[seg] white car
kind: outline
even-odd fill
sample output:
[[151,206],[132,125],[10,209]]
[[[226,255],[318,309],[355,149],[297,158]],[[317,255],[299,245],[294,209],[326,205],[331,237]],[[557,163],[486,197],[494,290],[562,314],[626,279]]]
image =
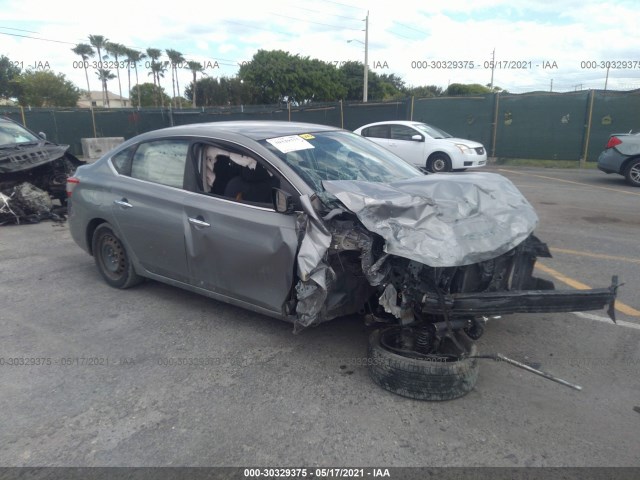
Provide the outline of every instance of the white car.
[[482,144],[474,141],[457,138],[435,127],[423,123],[411,121],[384,121],[365,125],[355,130],[355,133],[365,137],[386,148],[414,166],[433,172],[445,172],[485,166],[487,160],[486,150]]

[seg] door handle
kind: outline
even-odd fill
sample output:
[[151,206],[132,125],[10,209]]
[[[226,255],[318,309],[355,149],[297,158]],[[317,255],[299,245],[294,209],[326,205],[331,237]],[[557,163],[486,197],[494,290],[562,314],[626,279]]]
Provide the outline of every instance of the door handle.
[[188,217],[188,222],[197,227],[204,228],[210,227],[210,224],[206,222],[201,218],[203,217],[192,218],[194,217]]
[[122,198],[121,200],[115,200],[113,203],[121,207],[126,208],[131,208],[134,206],[128,202],[126,198]]

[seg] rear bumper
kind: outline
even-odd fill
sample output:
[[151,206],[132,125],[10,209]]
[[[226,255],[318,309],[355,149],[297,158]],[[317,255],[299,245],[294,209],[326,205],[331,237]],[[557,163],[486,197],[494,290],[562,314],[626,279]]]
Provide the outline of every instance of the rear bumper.
[[429,314],[442,315],[446,312],[450,316],[457,317],[485,315],[500,315],[514,313],[540,313],[585,311],[606,309],[609,316],[615,323],[615,314],[614,307],[618,284],[618,279],[614,275],[611,286],[606,288],[583,290],[532,290],[499,292],[467,293],[444,295],[443,299],[435,296],[425,296],[422,311]]
[[615,148],[611,148],[604,151],[600,154],[598,158],[597,165],[598,169],[606,173],[614,173],[623,174],[621,168],[624,162],[628,157],[619,153]]

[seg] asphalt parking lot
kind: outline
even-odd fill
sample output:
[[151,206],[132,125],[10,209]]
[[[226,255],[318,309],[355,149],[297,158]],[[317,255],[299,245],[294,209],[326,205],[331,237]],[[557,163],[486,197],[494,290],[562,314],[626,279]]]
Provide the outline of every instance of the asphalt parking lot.
[[[584,388],[578,392],[502,363],[483,361],[477,386],[469,395],[453,401],[432,403],[409,400],[384,391],[371,382],[364,364],[368,329],[358,317],[341,318],[293,336],[291,325],[152,281],[123,292],[106,286],[89,256],[72,242],[66,224],[51,223],[0,227],[0,358],[0,466],[633,466],[639,467],[640,402],[640,263],[640,190],[626,185],[623,178],[591,170],[558,170],[492,166],[488,169],[511,178],[537,210],[541,221],[536,234],[551,247],[554,258],[540,260],[539,274],[555,280],[557,288],[607,287],[615,273],[625,285],[619,289],[618,326],[606,318],[606,313],[515,315],[491,321],[478,346],[484,354],[497,352],[532,363]],[[35,359],[28,365],[7,365],[11,358]]]

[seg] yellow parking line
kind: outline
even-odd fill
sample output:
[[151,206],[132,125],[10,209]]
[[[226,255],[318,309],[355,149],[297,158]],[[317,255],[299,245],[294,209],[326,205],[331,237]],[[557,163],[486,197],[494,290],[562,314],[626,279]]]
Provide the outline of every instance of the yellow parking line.
[[[566,276],[563,274],[553,269],[542,264],[538,261],[535,265],[537,269],[550,275],[559,281],[564,283],[575,289],[582,290],[592,289],[591,287],[583,283]],[[640,311],[637,310],[621,302],[616,300],[615,307],[620,312],[630,316],[640,317]]]
[[639,193],[612,188],[593,185],[588,184],[574,181],[567,180],[541,175],[531,173],[527,172],[521,172],[505,169],[497,169],[500,171],[512,173],[520,175],[527,175],[531,176],[545,179],[554,180],[561,182],[579,185],[606,190],[614,191],[614,192],[633,195],[640,196],[640,193]]
[[549,247],[552,253],[562,253],[574,255],[579,256],[584,256],[594,258],[610,260],[622,261],[630,263],[636,263],[640,264],[640,259],[636,259],[625,257],[609,255],[589,252],[579,251],[572,250],[553,247]]

